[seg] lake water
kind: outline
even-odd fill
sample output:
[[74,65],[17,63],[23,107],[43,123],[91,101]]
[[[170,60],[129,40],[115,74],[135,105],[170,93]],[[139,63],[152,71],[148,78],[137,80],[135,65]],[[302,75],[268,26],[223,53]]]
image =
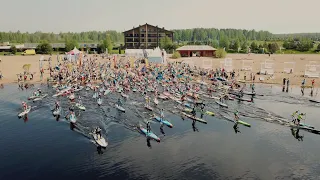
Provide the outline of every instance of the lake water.
[[[103,104],[100,108],[92,97],[93,92],[84,90],[80,92],[87,110],[80,113],[78,117],[79,129],[71,130],[69,123],[62,118],[57,121],[51,112],[55,99],[50,97],[54,94],[52,89],[41,85],[41,89],[50,95],[41,102],[28,103],[34,107],[30,112],[27,120],[18,119],[17,115],[21,110],[21,101],[26,100],[32,90],[18,90],[16,85],[8,85],[0,91],[0,179],[8,180],[19,179],[45,180],[54,179],[75,179],[79,180],[98,179],[240,179],[320,179],[320,136],[306,131],[300,130],[303,141],[299,141],[293,136],[290,128],[279,123],[286,118],[290,120],[290,114],[297,109],[308,114],[306,122],[320,129],[320,115],[319,106],[308,101],[308,96],[301,97],[298,90],[293,89],[293,93],[282,93],[280,87],[258,86],[257,92],[266,96],[258,96],[253,103],[228,101],[229,109],[220,108],[212,101],[207,101],[207,108],[218,115],[214,117],[205,115],[203,119],[207,120],[208,124],[195,123],[198,131],[194,131],[191,120],[187,119],[183,120],[175,108],[176,104],[170,101],[160,102],[159,106],[165,108],[165,117],[175,126],[171,129],[164,126],[165,136],[160,131],[160,125],[156,122],[152,123],[152,131],[162,139],[160,143],[152,141],[148,144],[145,136],[134,130],[133,126],[150,118],[151,113],[145,111],[140,93],[130,94],[129,100],[124,103],[126,113],[117,112],[111,102],[117,102],[118,93],[103,97]],[[99,149],[93,142],[89,134],[91,127],[100,126],[109,144],[106,149]],[[232,117],[235,108],[245,115],[240,119],[251,124],[251,128],[239,125],[240,133],[235,133],[232,122],[225,120],[220,114]],[[65,97],[58,97],[63,109],[67,110],[69,103]]]

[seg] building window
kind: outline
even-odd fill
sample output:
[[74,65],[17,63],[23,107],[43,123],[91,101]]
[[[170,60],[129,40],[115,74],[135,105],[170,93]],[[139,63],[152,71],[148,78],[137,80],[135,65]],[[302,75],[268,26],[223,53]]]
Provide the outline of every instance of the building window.
[[141,39],[142,42],[146,41],[144,40],[146,39]]
[[142,34],[141,33],[141,37],[144,37],[146,35]]
[[151,39],[148,39],[148,42],[151,42]]

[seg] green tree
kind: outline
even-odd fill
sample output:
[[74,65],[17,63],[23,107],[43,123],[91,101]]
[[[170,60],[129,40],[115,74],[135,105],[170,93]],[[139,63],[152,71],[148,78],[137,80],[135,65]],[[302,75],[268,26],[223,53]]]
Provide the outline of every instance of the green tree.
[[108,33],[106,36],[106,38],[103,42],[105,48],[108,49],[108,50],[109,55],[112,51],[113,47],[113,43],[111,39],[111,37]]
[[16,46],[14,45],[13,44],[10,48],[10,50],[12,54],[16,54],[17,50]]
[[215,48],[218,48],[219,47],[219,43],[218,40],[213,40],[211,46]]
[[279,47],[278,44],[274,42],[275,43],[272,43],[268,44],[268,48],[271,53],[275,53],[278,49],[279,51]]
[[175,51],[172,56],[173,59],[177,59],[181,57],[180,53],[177,51]]
[[245,41],[244,41],[241,46],[242,51],[247,53],[248,49],[248,43]]
[[73,47],[79,48],[79,45],[77,41],[73,40],[66,40],[65,43],[65,49],[67,52],[72,50],[73,49],[75,48]]
[[318,44],[317,49],[317,51],[320,51],[320,44]]
[[227,54],[225,50],[221,48],[219,49],[215,52],[216,59],[217,58],[225,58]]
[[253,41],[250,46],[251,50],[254,51],[258,49],[258,46],[255,41]]
[[240,42],[238,38],[234,43],[233,46],[233,48],[235,51],[239,51],[238,50],[240,47]]
[[168,52],[172,50],[173,48],[173,43],[171,39],[172,38],[170,38],[166,36],[165,37],[160,39],[160,48],[163,49],[164,49]]
[[48,54],[52,53],[53,50],[51,44],[50,44],[46,41],[41,42],[37,47],[36,50],[37,54]]

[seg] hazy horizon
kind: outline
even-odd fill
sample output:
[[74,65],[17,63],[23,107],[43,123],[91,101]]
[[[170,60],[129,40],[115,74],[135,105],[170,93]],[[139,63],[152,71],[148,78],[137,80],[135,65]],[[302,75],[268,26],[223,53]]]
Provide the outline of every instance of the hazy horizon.
[[314,0],[307,0],[303,2],[296,0],[269,0],[267,4],[265,1],[258,2],[254,0],[247,0],[232,2],[228,1],[206,0],[165,0],[161,1],[145,0],[126,1],[94,0],[90,2],[81,0],[76,1],[72,0],[65,1],[61,0],[49,1],[34,0],[24,1],[13,0],[0,3],[3,7],[0,12],[1,18],[0,22],[1,26],[0,31],[5,32],[13,31],[28,32],[32,33],[37,31],[58,33],[61,32],[74,32],[114,30],[121,32],[146,23],[163,27],[170,30],[175,29],[208,28],[227,29],[227,28],[238,29],[251,29],[268,31],[274,34],[303,33],[320,33],[320,26],[315,22],[320,1]]

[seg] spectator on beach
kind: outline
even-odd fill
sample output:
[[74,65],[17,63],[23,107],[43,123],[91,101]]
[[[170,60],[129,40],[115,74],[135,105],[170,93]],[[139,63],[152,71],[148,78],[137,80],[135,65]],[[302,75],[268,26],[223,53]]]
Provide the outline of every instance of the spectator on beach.
[[2,73],[2,72],[0,70],[0,80],[2,80],[2,76],[3,78]]

